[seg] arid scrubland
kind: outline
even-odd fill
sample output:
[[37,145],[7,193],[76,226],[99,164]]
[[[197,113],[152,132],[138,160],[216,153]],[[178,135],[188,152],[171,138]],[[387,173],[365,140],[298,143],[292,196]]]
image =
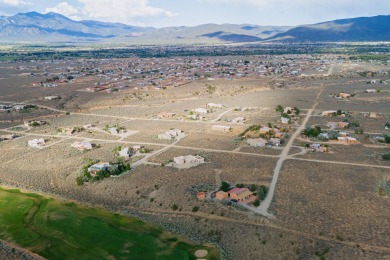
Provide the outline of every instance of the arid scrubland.
[[[386,65],[371,68],[369,62],[360,61],[357,69],[346,56],[319,59],[303,56],[291,56],[250,57],[251,62],[245,65],[245,57],[203,58],[199,67],[192,67],[196,58],[170,59],[153,59],[154,63],[140,59],[119,59],[96,61],[95,66],[105,68],[86,76],[81,68],[91,65],[71,60],[54,62],[47,70],[48,76],[31,64],[0,64],[1,104],[9,105],[26,104],[37,105],[36,109],[5,109],[0,112],[0,135],[15,134],[17,138],[0,142],[0,184],[36,191],[138,217],[203,244],[212,243],[220,248],[222,257],[228,259],[315,259],[323,257],[331,259],[388,259],[390,255],[390,241],[389,196],[379,196],[377,190],[380,181],[389,180],[390,163],[382,157],[390,152],[390,145],[376,139],[390,134],[384,125],[390,121],[388,73]],[[274,187],[276,193],[268,193],[271,203],[264,211],[247,210],[239,203],[212,199],[213,192],[219,189],[222,181],[226,181],[233,186],[237,184]],[[103,162],[127,161],[133,168],[124,174],[78,185],[76,181],[88,159]],[[323,133],[335,130],[357,139],[358,144],[341,144],[336,140],[322,140],[302,135],[302,129],[319,126]],[[59,74],[57,67],[65,74],[68,66],[72,66],[81,73],[75,73],[72,80],[54,87],[33,86],[33,82],[40,82]],[[177,169],[169,165],[176,156],[198,155],[205,159],[205,163],[189,169]],[[275,111],[276,106],[300,108],[300,113],[293,122],[282,124],[281,117],[286,114]],[[252,126],[256,126],[250,134],[267,139],[265,147],[250,147],[242,133]],[[118,158],[118,148],[143,146],[148,151],[126,159]],[[274,130],[261,134],[259,127],[280,128],[283,133],[284,144],[276,145],[271,143],[270,138],[276,138]],[[359,122],[358,129],[332,129],[329,123],[346,120]],[[87,141],[95,146],[92,150],[81,151],[70,146],[77,141]],[[30,119],[45,120],[47,124],[35,127],[19,128]],[[174,129],[181,130],[185,135],[164,139],[158,135]],[[42,138],[47,142],[39,149],[28,147],[28,140]],[[312,144],[328,145],[330,151],[320,152],[307,148]],[[348,116],[322,116],[324,110],[348,112]],[[229,75],[218,65],[222,58],[235,71]],[[170,67],[174,72],[155,73],[153,65]],[[338,99],[331,95],[342,92],[356,94],[349,99]],[[111,133],[109,129],[114,126],[130,134],[123,137]],[[197,119],[189,118],[197,108],[209,109]],[[373,70],[377,73],[370,77],[364,77],[355,70]],[[66,134],[61,131],[69,127],[84,128],[74,134]],[[57,94],[61,99],[48,101],[43,97]],[[206,200],[197,200],[197,192],[206,192]],[[207,103],[223,104],[222,108],[208,108]],[[381,89],[373,94],[363,93],[368,88]],[[142,74],[130,66],[146,67]],[[366,112],[379,113],[377,118],[366,116]],[[234,123],[233,118],[244,117],[244,122]],[[28,66],[23,75],[19,75],[21,66]],[[324,73],[319,73],[316,67],[325,66]],[[299,70],[298,75],[292,75],[292,70]],[[335,66],[331,75],[325,73]],[[205,65],[213,69],[206,73]],[[227,128],[213,128],[216,124]],[[374,78],[377,83],[366,83]]]

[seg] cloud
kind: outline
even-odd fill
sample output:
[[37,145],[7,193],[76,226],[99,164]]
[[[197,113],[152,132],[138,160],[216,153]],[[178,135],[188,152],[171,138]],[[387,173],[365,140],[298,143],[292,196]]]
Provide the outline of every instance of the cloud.
[[75,20],[81,20],[82,12],[83,11],[73,6],[66,2],[62,2],[55,6],[56,7],[46,8],[45,10],[48,14],[48,12],[52,12],[59,13],[68,17]]
[[83,12],[91,19],[103,19],[107,21],[111,21],[130,22],[135,18],[140,17],[140,18],[161,16],[170,17],[176,16],[176,14],[161,8],[150,6],[148,0],[78,0],[83,6]]
[[33,4],[34,3],[28,2],[27,2],[19,0],[2,0],[3,3],[7,5],[14,6],[32,6]]

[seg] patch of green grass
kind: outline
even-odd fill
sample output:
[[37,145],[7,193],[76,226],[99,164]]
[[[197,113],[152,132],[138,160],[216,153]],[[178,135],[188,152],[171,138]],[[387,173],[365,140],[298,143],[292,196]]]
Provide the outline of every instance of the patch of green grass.
[[46,198],[37,194],[23,193],[17,190],[6,190],[0,188],[0,238],[15,243],[49,259],[156,259],[195,259],[194,252],[199,249],[206,249],[209,253],[206,259],[220,259],[217,249],[203,246],[194,245],[158,228],[134,218],[125,217],[120,215],[111,213],[99,208],[91,208],[78,205],[74,203],[55,200],[51,198]]

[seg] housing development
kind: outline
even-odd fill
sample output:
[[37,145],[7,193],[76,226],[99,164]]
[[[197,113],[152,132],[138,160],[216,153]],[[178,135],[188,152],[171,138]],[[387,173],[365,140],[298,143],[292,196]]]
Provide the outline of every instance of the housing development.
[[[195,252],[194,259],[259,259],[263,258],[304,259],[387,259],[390,255],[390,102],[390,57],[382,60],[381,55],[331,54],[292,54],[270,55],[138,57],[97,59],[77,58],[6,61],[0,62],[0,182],[3,186],[19,188],[106,209],[121,215],[135,217],[159,226],[206,248]],[[39,248],[30,247],[31,251],[41,254],[50,244]],[[218,249],[218,257],[213,252],[214,248]]]

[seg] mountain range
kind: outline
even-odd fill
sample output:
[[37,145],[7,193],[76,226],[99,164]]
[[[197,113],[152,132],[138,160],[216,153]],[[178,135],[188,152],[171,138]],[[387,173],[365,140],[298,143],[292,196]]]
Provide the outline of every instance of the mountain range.
[[330,21],[315,24],[292,27],[288,26],[264,26],[245,24],[238,25],[234,24],[207,24],[191,27],[182,26],[178,27],[155,28],[149,27],[140,27],[117,23],[110,23],[87,20],[81,21],[75,21],[57,13],[42,14],[34,12],[20,13],[13,16],[0,16],[0,41],[25,42],[127,42],[137,44],[168,44],[191,43],[195,44],[206,43],[241,43],[271,41],[292,41],[296,42],[307,41],[335,42],[340,41],[390,41],[390,16],[363,17]]

